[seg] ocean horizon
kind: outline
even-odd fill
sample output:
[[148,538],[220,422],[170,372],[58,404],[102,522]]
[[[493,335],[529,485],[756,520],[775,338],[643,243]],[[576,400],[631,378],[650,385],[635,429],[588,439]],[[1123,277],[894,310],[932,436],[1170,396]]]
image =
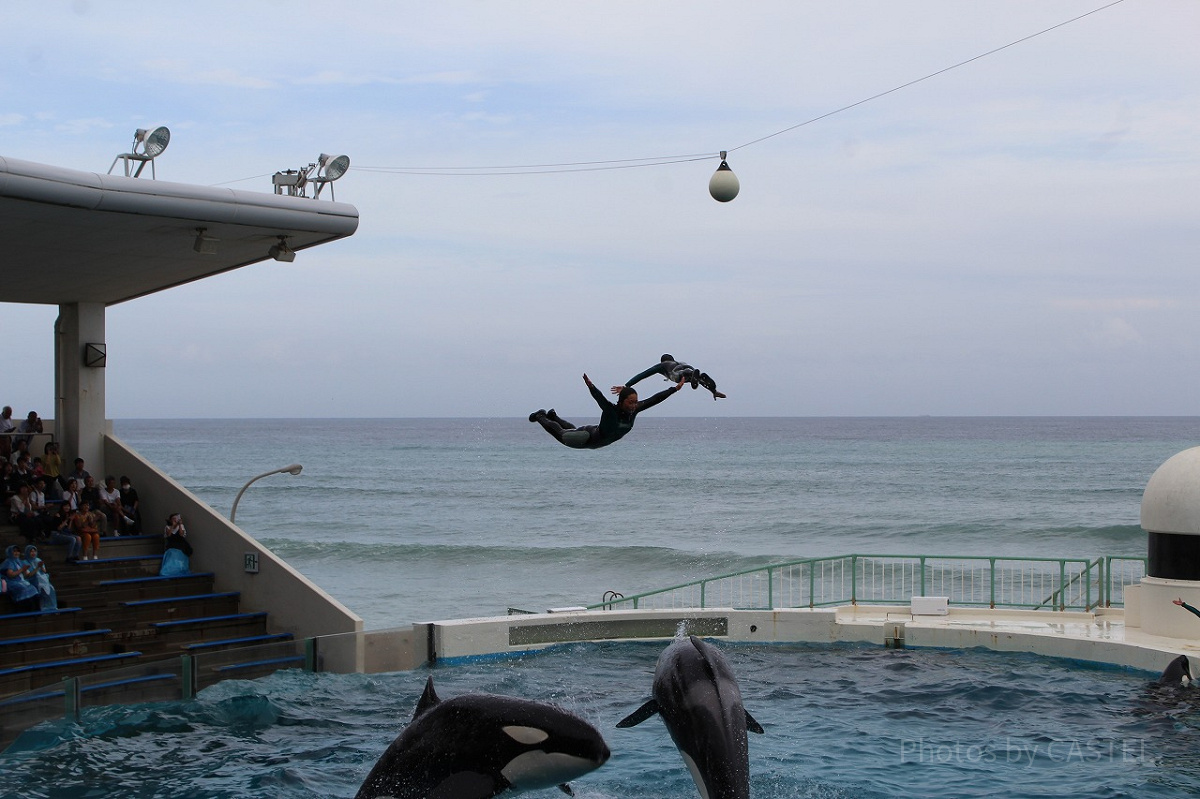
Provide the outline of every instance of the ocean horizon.
[[365,619],[369,630],[443,618],[596,603],[610,589],[627,595],[782,560],[856,553],[1064,557],[1145,555],[1146,540],[1139,523],[1141,491],[1158,465],[1200,439],[1200,417],[677,417],[645,415],[625,439],[596,452],[568,450],[524,418],[204,419],[114,420],[114,433],[224,516],[245,480],[272,468],[301,462],[304,472],[261,480],[245,493],[237,511],[239,525]]

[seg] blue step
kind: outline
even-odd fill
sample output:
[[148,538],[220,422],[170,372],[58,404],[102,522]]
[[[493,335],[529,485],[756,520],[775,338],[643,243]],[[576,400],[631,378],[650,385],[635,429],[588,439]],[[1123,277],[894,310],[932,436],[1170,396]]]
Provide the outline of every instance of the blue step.
[[265,618],[269,615],[265,612],[254,612],[250,613],[230,614],[224,615],[153,623],[153,627],[161,629],[168,629],[186,625],[203,625],[216,622],[232,620],[249,621],[258,618]]
[[150,576],[116,579],[99,581],[97,585],[102,587],[107,586],[112,586],[129,585],[143,583],[150,583],[150,584],[167,581],[198,577],[203,578],[208,577],[215,578],[215,574],[211,572],[195,572],[184,575],[162,576],[156,575]]
[[100,636],[110,633],[111,629],[103,628],[84,631],[72,631],[13,639],[0,640],[0,647],[11,646],[23,646],[31,644],[43,643],[87,637]]
[[215,599],[241,596],[239,592],[223,592],[221,593],[209,593],[185,596],[147,599],[143,600],[131,600],[120,603],[121,605],[129,607],[137,607],[179,602],[192,600]]
[[214,671],[224,673],[277,665],[281,667],[285,664],[303,664],[305,660],[305,656],[297,655],[275,658],[258,660],[254,661],[232,664],[215,668]]
[[196,651],[223,646],[235,646],[276,643],[294,639],[291,633],[277,634],[269,634],[211,641],[190,644],[183,648],[188,651]]
[[63,667],[92,665],[103,663],[113,663],[141,656],[141,652],[136,651],[116,654],[102,655],[30,664],[6,669],[0,669],[0,677],[4,677],[18,674]]

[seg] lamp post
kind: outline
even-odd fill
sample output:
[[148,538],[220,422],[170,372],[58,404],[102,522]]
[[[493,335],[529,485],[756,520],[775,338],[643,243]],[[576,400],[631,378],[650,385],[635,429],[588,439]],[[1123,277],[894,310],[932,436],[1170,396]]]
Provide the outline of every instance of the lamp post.
[[288,473],[292,475],[297,475],[301,473],[303,467],[299,464],[293,464],[288,466],[276,469],[263,473],[252,478],[241,488],[234,500],[231,512],[230,519],[231,523],[235,522],[236,512],[239,502],[243,494],[249,486],[258,480],[271,475],[283,473]]

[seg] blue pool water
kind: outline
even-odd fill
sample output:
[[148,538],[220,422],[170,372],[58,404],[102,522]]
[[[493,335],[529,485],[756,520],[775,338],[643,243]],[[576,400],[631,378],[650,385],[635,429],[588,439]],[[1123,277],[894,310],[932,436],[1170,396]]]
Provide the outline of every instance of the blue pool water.
[[[1191,797],[1200,791],[1200,691],[1165,690],[1153,685],[1152,675],[1018,654],[940,650],[896,650],[862,646],[721,645],[741,684],[746,707],[765,727],[766,735],[750,735],[751,795],[776,799],[854,797]],[[201,799],[244,797],[352,797],[376,759],[409,719],[426,678],[431,673],[442,698],[481,690],[551,701],[575,711],[600,728],[614,754],[608,764],[573,783],[580,798],[696,797],[691,779],[658,718],[622,731],[613,725],[648,697],[655,662],[663,645],[658,643],[574,644],[510,660],[471,663],[383,675],[333,675],[286,672],[255,682],[227,681],[204,691],[196,701],[89,710],[82,725],[42,725],[0,760],[6,797],[193,797]],[[562,796],[553,789],[528,795]]]

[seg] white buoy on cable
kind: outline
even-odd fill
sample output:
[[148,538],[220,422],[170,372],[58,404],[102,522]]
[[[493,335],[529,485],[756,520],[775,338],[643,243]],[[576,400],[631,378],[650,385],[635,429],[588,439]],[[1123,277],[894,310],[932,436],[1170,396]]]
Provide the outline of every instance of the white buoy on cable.
[[738,179],[726,162],[727,151],[721,151],[721,163],[711,178],[709,184],[710,195],[719,202],[728,202],[736,198],[740,190],[740,184]]

